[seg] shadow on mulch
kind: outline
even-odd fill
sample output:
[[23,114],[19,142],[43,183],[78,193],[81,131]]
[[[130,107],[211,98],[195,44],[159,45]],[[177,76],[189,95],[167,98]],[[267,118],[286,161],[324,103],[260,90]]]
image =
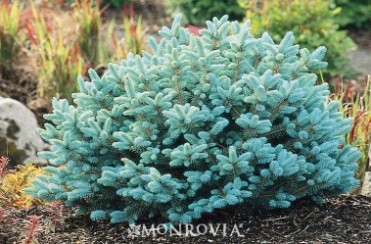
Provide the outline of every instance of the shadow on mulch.
[[[66,219],[64,229],[55,232],[43,233],[38,236],[39,243],[47,244],[76,243],[88,243],[92,244],[105,243],[371,243],[371,197],[343,195],[337,198],[328,199],[327,204],[317,205],[307,199],[298,200],[290,209],[278,209],[269,211],[264,209],[251,209],[247,206],[226,209],[204,217],[193,224],[194,228],[200,226],[200,232],[206,232],[205,229],[211,230],[210,225],[214,227],[214,233],[207,233],[203,235],[193,236],[198,231],[186,232],[183,224],[180,234],[176,232],[168,232],[162,235],[155,231],[145,234],[144,226],[149,230],[152,224],[157,228],[161,220],[149,219],[143,224],[138,223],[136,237],[130,237],[128,229],[135,230],[126,224],[118,224],[114,225],[104,222],[98,223],[90,221],[87,217],[76,216],[69,210],[65,213]],[[23,233],[21,223],[14,223],[9,232],[3,233],[10,227],[3,224],[1,230],[0,243],[18,243],[19,233]],[[13,213],[19,217],[34,213],[40,213],[40,209],[33,209],[26,212]],[[217,224],[221,227],[216,232]],[[176,224],[175,228],[179,229]]]

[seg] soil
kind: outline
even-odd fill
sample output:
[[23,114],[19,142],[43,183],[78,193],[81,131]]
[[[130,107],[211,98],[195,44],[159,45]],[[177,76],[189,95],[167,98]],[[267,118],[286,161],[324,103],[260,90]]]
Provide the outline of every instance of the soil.
[[[316,205],[308,199],[298,200],[293,206],[288,209],[267,210],[263,209],[252,209],[248,206],[242,206],[226,209],[206,216],[193,224],[195,229],[200,226],[200,233],[206,232],[202,225],[213,225],[215,231],[218,223],[222,226],[217,232],[196,236],[187,235],[184,226],[180,234],[175,232],[162,234],[143,234],[143,224],[138,223],[140,230],[135,237],[130,237],[128,224],[111,224],[104,222],[93,222],[85,216],[75,216],[68,208],[63,215],[67,217],[63,225],[63,229],[56,229],[55,232],[44,231],[37,236],[38,242],[43,244],[82,243],[98,244],[109,243],[240,243],[371,243],[371,198],[359,195],[355,196],[343,195],[337,198],[328,199],[324,205]],[[25,231],[21,221],[15,224],[3,223],[0,232],[0,243],[19,243],[20,237]],[[23,219],[26,214],[40,214],[44,212],[39,208],[26,211],[12,213]],[[148,230],[153,223],[156,228],[163,221],[159,219],[147,219],[144,224]],[[227,227],[223,236],[223,226]],[[192,234],[198,234],[195,230]]]

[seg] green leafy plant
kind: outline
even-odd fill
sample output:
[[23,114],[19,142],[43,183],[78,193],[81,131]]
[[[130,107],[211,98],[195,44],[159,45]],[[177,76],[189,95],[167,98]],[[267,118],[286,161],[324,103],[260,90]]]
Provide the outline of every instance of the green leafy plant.
[[237,0],[168,0],[167,4],[169,13],[182,13],[188,23],[199,26],[204,24],[206,20],[210,19],[214,17],[221,17],[227,13],[232,20],[242,20],[245,12],[243,8],[240,7]]
[[290,0],[274,0],[270,1],[254,0],[245,2],[245,8],[247,9],[246,16],[252,23],[252,32],[256,35],[261,35],[264,31],[268,31],[272,36],[275,41],[280,40],[287,31],[293,31],[296,37],[296,41],[300,46],[312,49],[323,44],[329,51],[325,59],[329,64],[328,68],[321,71],[327,79],[331,77],[336,77],[340,75],[351,75],[355,72],[349,68],[348,61],[344,54],[345,52],[353,49],[356,47],[353,41],[347,35],[345,31],[340,31],[335,23],[333,19],[341,10],[338,8],[333,8],[329,0],[314,0],[310,1]]
[[340,102],[328,101],[329,90],[327,84],[316,85],[317,76],[310,71],[327,66],[322,60],[327,50],[322,46],[311,53],[295,44],[292,32],[287,33],[280,43],[275,43],[267,32],[257,39],[250,35],[248,23],[229,22],[227,16],[206,22],[207,28],[200,31],[201,36],[190,35],[189,30],[181,27],[179,15],[173,22],[171,29],[164,27],[160,32],[162,39],[158,42],[153,38],[149,39],[150,52],[143,52],[143,56],[130,55],[118,65],[110,64],[106,73],[100,78],[93,69],[89,71],[91,81],[79,80],[80,92],[74,94],[74,106],[66,100],[53,100],[53,113],[44,116],[49,122],[39,134],[51,145],[51,151],[40,152],[39,156],[46,158],[50,165],[44,169],[51,175],[40,176],[26,192],[33,196],[48,201],[61,200],[68,206],[76,206],[78,214],[89,214],[94,221],[110,218],[111,223],[127,222],[133,223],[145,215],[151,217],[159,215],[172,222],[188,223],[218,209],[241,204],[246,204],[271,208],[287,208],[297,199],[307,196],[320,203],[327,196],[334,196],[354,189],[359,183],[354,177],[361,152],[349,145],[345,145],[344,135],[350,130],[351,119],[343,119],[339,110]]
[[335,16],[335,20],[340,26],[345,27],[354,27],[362,29],[371,29],[371,0],[335,0],[335,5],[341,8],[341,12]]
[[130,4],[133,2],[130,0],[103,0],[101,4],[101,5],[106,6],[108,3],[111,7],[112,6],[118,9],[119,8],[125,5],[126,4]]
[[20,21],[22,13],[22,7],[17,0],[12,3],[6,0],[2,0],[0,4],[0,76],[6,73],[11,71],[14,61],[17,60],[18,56],[23,44],[25,37],[24,33],[21,30]]

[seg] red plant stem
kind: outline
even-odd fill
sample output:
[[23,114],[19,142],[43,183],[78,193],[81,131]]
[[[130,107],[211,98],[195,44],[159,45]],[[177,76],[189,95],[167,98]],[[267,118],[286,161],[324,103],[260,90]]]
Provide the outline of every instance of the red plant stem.
[[27,216],[29,220],[26,221],[28,232],[24,239],[22,240],[22,244],[31,244],[36,236],[42,229],[39,223],[39,221],[41,218],[41,216],[33,215],[29,215],[31,216]]

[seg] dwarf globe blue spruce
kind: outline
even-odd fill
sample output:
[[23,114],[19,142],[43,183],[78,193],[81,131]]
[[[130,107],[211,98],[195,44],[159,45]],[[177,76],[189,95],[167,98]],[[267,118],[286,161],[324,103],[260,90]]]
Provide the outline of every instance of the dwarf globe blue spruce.
[[112,64],[103,76],[99,77],[93,70],[89,71],[91,82],[78,78],[80,92],[74,94],[74,106],[64,100],[53,100],[54,113],[44,116],[50,121],[40,133],[51,145],[51,150],[39,153],[51,163],[46,169],[48,176],[41,176],[26,191],[34,196],[48,201],[59,200],[70,206],[78,206],[77,213],[88,214],[94,220],[110,219],[112,223],[126,222],[133,223],[142,217],[161,216],[173,223],[187,223],[217,209],[239,204],[261,205],[270,208],[287,208],[294,200],[310,195],[315,201],[352,190],[358,183],[354,176],[360,154],[356,149],[344,144],[344,134],[349,130],[351,121],[342,119],[342,115],[338,111],[339,103],[327,99],[329,92],[326,84],[316,85],[317,76],[309,71],[325,67],[326,63],[321,61],[326,50],[323,46],[311,53],[294,44],[294,36],[289,31],[279,44],[275,44],[267,32],[258,38],[251,36],[248,23],[229,22],[227,16],[206,22],[207,28],[201,31],[201,36],[192,35],[180,25],[181,17],[177,16],[170,28],[164,27],[160,32],[162,39],[158,42],[149,38],[150,52],[143,52],[142,56],[130,55],[118,65]]

